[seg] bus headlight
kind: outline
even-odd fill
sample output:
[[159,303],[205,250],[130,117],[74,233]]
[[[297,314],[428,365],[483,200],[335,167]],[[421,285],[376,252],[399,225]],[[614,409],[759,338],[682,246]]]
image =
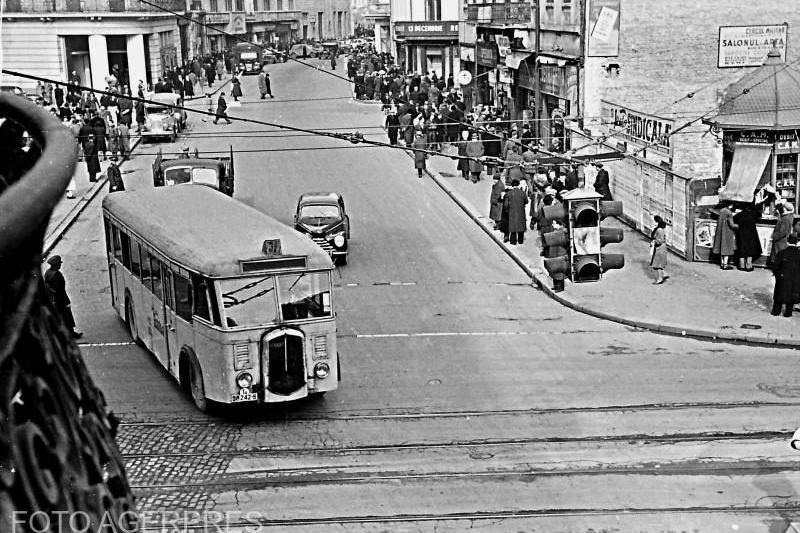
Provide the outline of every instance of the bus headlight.
[[253,378],[251,374],[247,372],[243,372],[237,376],[237,384],[241,389],[249,388],[253,382]]
[[323,362],[315,364],[314,370],[314,374],[317,379],[323,379],[328,376],[330,372],[330,368],[328,364]]
[[334,236],[333,241],[334,245],[340,248],[344,246],[345,242],[345,238],[343,234],[338,234]]

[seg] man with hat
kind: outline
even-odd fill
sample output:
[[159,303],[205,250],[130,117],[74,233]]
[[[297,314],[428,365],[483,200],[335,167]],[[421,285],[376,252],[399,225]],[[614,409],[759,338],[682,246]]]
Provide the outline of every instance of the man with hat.
[[109,192],[120,192],[126,190],[122,179],[121,172],[118,166],[116,156],[112,156],[110,159],[110,164],[107,170],[107,174],[109,186]]
[[190,157],[190,153],[189,151],[190,149],[188,145],[184,144],[182,147],[182,151],[180,155],[179,154],[179,159],[189,159]]
[[71,302],[66,292],[64,275],[60,272],[62,261],[60,255],[54,255],[46,261],[50,265],[44,276],[44,281],[55,309],[61,316],[66,326],[70,329],[72,338],[80,338],[83,334],[75,328],[75,323],[71,308]]
[[786,240],[786,246],[776,254],[773,264],[773,270],[775,278],[775,286],[773,294],[773,305],[770,313],[775,316],[780,315],[783,309],[783,317],[792,317],[794,304],[800,303],[800,251],[797,246],[798,240],[797,236],[790,234]]
[[268,93],[272,99],[274,97],[271,92],[271,83],[269,78],[269,74],[263,68],[258,77],[258,86],[262,101]]

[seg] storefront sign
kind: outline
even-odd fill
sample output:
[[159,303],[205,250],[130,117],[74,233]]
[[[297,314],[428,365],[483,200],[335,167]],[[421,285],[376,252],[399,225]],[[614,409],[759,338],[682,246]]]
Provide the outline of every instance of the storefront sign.
[[509,68],[505,67],[498,67],[498,82],[510,85],[513,83],[513,79],[512,72]]
[[494,68],[498,63],[498,52],[496,46],[493,44],[477,44],[476,47],[478,64],[484,66]]
[[556,96],[563,99],[567,98],[566,68],[555,65],[539,64],[540,92]]
[[507,36],[497,35],[496,40],[498,47],[499,57],[506,57],[511,51],[511,47],[510,40]]
[[674,121],[632,110],[603,100],[602,105],[603,120],[610,125],[611,129],[616,132],[616,136],[623,138],[642,145],[649,145],[652,150],[661,152],[669,155],[671,151],[670,134],[674,128]]
[[775,145],[775,152],[779,154],[792,153],[796,153],[800,152],[800,140],[795,130],[790,132],[778,133]]
[[589,11],[589,24],[588,57],[617,57],[619,53],[620,9],[621,0],[591,0]]
[[726,132],[725,135],[726,140],[729,139],[734,143],[763,144],[773,144],[775,137],[773,132],[765,130],[755,130],[751,131],[742,131]]
[[418,22],[396,22],[394,27],[395,29],[395,35],[399,38],[417,38],[454,40],[458,39],[459,31],[459,23],[456,21],[422,21]]
[[788,32],[788,24],[780,25],[742,26],[723,26],[719,28],[718,59],[718,68],[756,67],[763,65],[769,51],[776,48],[781,52],[781,61],[785,61]]
[[534,75],[535,73],[534,65],[533,65],[525,61],[520,63],[518,70],[518,81],[517,85],[530,91],[535,91]]
[[230,24],[230,15],[227,13],[209,13],[205,15],[205,22],[208,24]]

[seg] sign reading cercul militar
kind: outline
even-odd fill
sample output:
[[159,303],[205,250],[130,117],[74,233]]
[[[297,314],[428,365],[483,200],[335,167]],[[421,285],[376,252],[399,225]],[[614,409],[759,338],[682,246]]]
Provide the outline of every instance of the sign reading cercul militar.
[[755,67],[763,65],[769,51],[774,48],[780,51],[781,59],[785,61],[786,47],[788,32],[788,24],[778,25],[740,26],[721,26],[719,32],[718,68]]

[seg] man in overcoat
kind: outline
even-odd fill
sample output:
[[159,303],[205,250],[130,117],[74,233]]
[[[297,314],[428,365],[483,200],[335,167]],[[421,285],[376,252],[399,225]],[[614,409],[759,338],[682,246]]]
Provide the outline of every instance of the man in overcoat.
[[526,211],[525,206],[528,202],[527,194],[519,187],[520,183],[520,179],[512,179],[511,184],[512,189],[505,192],[504,205],[508,210],[508,223],[507,234],[511,245],[523,244],[524,240],[524,235],[527,228],[526,219]]
[[112,156],[110,159],[110,164],[107,170],[107,174],[109,187],[109,192],[120,192],[125,190],[125,188],[120,169],[119,169],[116,156]]
[[501,220],[503,205],[503,198],[505,189],[505,185],[499,173],[494,175],[494,180],[490,196],[490,206],[489,217],[494,223],[495,229],[498,229]]
[[778,317],[783,307],[783,317],[791,317],[794,304],[800,302],[800,250],[797,246],[798,238],[791,234],[787,239],[786,247],[777,253],[773,265],[773,270],[775,278],[775,284],[771,314]]
[[780,216],[774,227],[771,237],[772,245],[770,255],[770,261],[774,263],[779,252],[786,248],[787,244],[787,239],[792,231],[794,214],[793,206],[783,201],[776,206],[776,210]]
[[62,318],[65,324],[69,329],[73,338],[80,338],[83,334],[75,328],[75,323],[71,308],[71,302],[66,292],[64,275],[60,272],[62,261],[60,255],[54,255],[47,260],[49,267],[44,276],[44,282],[56,311]]
[[224,97],[226,93],[221,92],[218,99],[216,111],[216,116],[213,122],[216,125],[220,119],[224,119],[228,125],[233,123],[230,120],[227,115],[227,105],[226,101]]
[[604,169],[602,164],[598,163],[597,165],[598,171],[594,183],[595,191],[602,196],[602,201],[612,201],[613,199],[610,189],[610,180],[608,172]]

